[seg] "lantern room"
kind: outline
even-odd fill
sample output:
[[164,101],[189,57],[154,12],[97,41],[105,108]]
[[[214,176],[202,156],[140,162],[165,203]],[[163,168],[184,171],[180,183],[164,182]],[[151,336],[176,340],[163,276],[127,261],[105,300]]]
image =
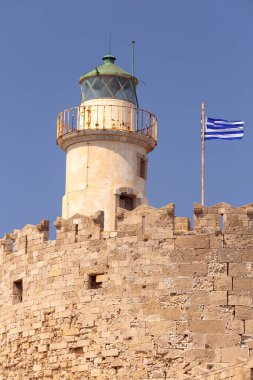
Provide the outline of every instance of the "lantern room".
[[82,103],[88,101],[96,99],[116,99],[130,102],[136,106],[138,106],[138,102],[136,92],[136,85],[138,84],[138,80],[130,74],[118,66],[114,63],[116,59],[113,55],[105,55],[103,58],[104,63],[100,66],[96,68],[84,75],[80,79],[82,97],[81,100]]

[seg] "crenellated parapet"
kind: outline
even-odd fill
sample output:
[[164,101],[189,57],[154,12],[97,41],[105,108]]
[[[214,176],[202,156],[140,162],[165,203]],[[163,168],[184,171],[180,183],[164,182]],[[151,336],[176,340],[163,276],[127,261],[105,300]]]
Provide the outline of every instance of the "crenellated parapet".
[[164,239],[171,238],[175,239],[183,235],[210,235],[213,242],[216,238],[221,241],[221,234],[224,244],[224,239],[232,234],[240,235],[244,236],[241,245],[245,239],[245,235],[249,235],[249,239],[252,234],[253,228],[253,204],[248,204],[244,206],[237,208],[225,203],[220,203],[210,207],[205,206],[195,203],[193,208],[194,214],[194,224],[192,227],[189,218],[176,216],[175,211],[175,205],[172,203],[160,208],[155,208],[148,205],[142,205],[131,211],[118,207],[116,213],[116,230],[112,231],[104,232],[104,213],[99,211],[88,217],[80,214],[76,214],[68,219],[58,217],[54,224],[56,231],[56,241],[49,241],[49,221],[43,220],[36,225],[26,225],[21,230],[16,229],[11,233],[6,233],[0,241],[0,252],[7,257],[11,254],[16,254],[20,255],[30,253],[39,248],[54,244],[58,245],[66,243],[72,243],[81,242],[87,240],[95,240],[114,236],[139,236],[144,235],[152,239]]
[[[116,231],[104,231],[104,215],[102,211],[98,211],[89,217],[77,214],[66,220],[62,218],[58,217],[54,224],[56,231],[56,241],[49,241],[49,221],[43,220],[37,225],[27,225],[21,230],[16,229],[11,233],[7,233],[0,241],[1,263],[7,261],[14,255],[29,254],[48,245],[59,245],[67,243],[71,244],[88,240],[96,240],[109,238],[112,236],[145,236],[151,239],[180,239],[180,236],[185,236],[186,240],[188,235],[206,235],[210,236],[210,247],[212,248],[226,245],[241,245],[250,244],[253,230],[253,203],[237,208],[225,203],[220,203],[210,207],[194,203],[194,226],[191,226],[189,217],[179,217],[175,215],[175,207],[172,203],[160,208],[155,208],[148,205],[142,205],[131,211],[126,210],[118,207],[116,213]],[[238,240],[230,243],[230,235],[237,236]]]
[[42,245],[42,243],[48,240],[49,236],[49,220],[41,220],[37,226],[27,224],[29,225],[24,226],[22,230],[15,229],[12,233],[8,233],[4,235],[4,236],[0,241],[0,252],[7,255],[6,257],[11,254],[17,253],[20,254],[25,254],[29,253],[30,248],[33,247],[33,251],[36,247],[36,245]]
[[205,206],[195,203],[194,206],[194,225],[196,230],[206,233],[214,233],[224,229],[224,232],[231,232],[240,231],[245,233],[248,228],[250,233],[253,226],[253,204],[251,203],[241,207],[237,208],[225,203],[220,203],[210,207]]
[[56,239],[58,245],[67,242],[71,243],[84,241],[88,239],[100,239],[101,233],[103,229],[104,221],[104,214],[101,210],[88,217],[78,214],[76,214],[67,220],[59,217],[57,219],[54,223],[56,230]]
[[138,207],[132,211],[128,211],[118,207],[116,216],[117,220],[117,230],[122,231],[128,231],[134,234],[144,234],[151,235],[159,233],[164,235],[165,238],[173,234],[175,218],[174,213],[174,204],[169,204],[169,205],[159,209],[152,207],[148,205],[142,205]]

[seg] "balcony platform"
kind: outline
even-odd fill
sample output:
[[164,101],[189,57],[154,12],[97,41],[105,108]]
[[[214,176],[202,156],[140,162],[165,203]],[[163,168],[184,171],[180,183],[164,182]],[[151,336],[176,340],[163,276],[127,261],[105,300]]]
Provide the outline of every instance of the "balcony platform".
[[134,143],[143,146],[148,152],[152,151],[157,144],[157,120],[156,116],[149,112],[141,109],[127,106],[109,105],[95,105],[81,106],[68,109],[62,112],[58,115],[57,126],[57,143],[64,151],[71,145],[82,141],[111,140]]

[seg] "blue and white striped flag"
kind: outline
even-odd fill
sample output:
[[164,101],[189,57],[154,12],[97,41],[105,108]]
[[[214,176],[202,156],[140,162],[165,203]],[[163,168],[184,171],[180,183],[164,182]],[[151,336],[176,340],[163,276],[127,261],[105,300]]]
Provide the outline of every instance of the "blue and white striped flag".
[[244,134],[244,121],[229,121],[220,119],[216,119],[208,118],[206,120],[204,135],[204,139],[206,140],[219,139],[229,140],[242,139],[242,138]]

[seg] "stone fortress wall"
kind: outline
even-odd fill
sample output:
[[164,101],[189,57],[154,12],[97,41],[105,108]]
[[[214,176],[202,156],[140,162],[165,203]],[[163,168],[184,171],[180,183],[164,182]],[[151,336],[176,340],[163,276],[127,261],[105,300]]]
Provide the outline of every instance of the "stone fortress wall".
[[221,379],[240,380],[252,380],[251,360],[253,349],[253,204],[237,208],[222,203],[212,207],[194,206],[194,228],[190,227],[189,219],[176,217],[173,203],[160,209],[144,205],[132,211],[117,209],[117,231],[103,232],[103,213],[99,212],[90,217],[76,215],[67,220],[58,218],[55,224],[57,234],[55,242],[48,240],[49,222],[43,221],[36,226],[28,225],[7,235],[1,240],[0,265],[0,380],[43,379],[63,380],[72,379],[103,380],[194,379],[217,380]]

